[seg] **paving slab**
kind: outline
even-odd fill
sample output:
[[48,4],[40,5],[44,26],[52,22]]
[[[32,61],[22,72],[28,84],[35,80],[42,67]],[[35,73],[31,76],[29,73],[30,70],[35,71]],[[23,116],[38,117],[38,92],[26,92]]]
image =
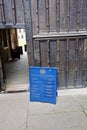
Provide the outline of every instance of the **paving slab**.
[[55,105],[47,103],[31,102],[29,102],[29,115],[41,115],[46,114],[53,113],[55,108]]
[[55,116],[53,115],[47,114],[43,114],[45,115],[31,116],[30,115],[28,122],[28,126],[27,130],[57,130],[56,125]]
[[56,117],[56,122],[57,130],[63,130],[67,129],[68,130],[72,128],[72,129],[76,128],[75,129],[81,126],[81,127],[85,128],[83,127],[87,127],[87,120],[83,112],[79,111],[77,112],[70,112],[57,114],[56,115],[55,119]]
[[19,130],[19,129],[23,130],[21,129],[25,130],[24,127],[26,128],[26,122],[27,112],[28,114],[27,110],[28,106],[28,101],[27,99],[28,95],[26,94],[27,95],[21,94],[2,94],[4,95],[0,95],[0,130]]
[[57,99],[57,103],[55,107],[55,112],[68,112],[71,111],[69,112],[73,111],[72,112],[76,111],[80,111],[81,110],[81,106],[80,105],[73,97],[73,96],[68,95],[66,96],[59,96]]
[[47,103],[34,102],[30,102],[29,99],[29,93],[27,92],[23,93],[19,93],[5,94],[0,94],[0,130],[87,130],[87,95],[79,94],[75,94],[69,95],[71,94],[64,95],[62,94],[57,97],[57,104],[55,105]]
[[56,130],[87,130],[87,126],[80,126],[82,125],[78,126],[70,127],[64,128],[60,128]]
[[79,104],[82,108],[83,109],[87,109],[87,95],[81,95],[75,96],[74,94],[73,98],[74,96],[75,101],[79,103]]

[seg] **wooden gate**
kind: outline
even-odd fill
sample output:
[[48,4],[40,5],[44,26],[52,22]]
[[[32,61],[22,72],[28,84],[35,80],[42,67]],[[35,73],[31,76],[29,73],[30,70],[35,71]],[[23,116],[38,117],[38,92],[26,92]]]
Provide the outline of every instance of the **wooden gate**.
[[26,30],[27,49],[29,65],[40,66],[54,66],[58,67],[59,71],[59,87],[60,89],[65,88],[86,87],[87,85],[87,0],[0,0],[0,27],[1,29],[12,28],[25,28]]
[[[5,88],[3,86],[3,85],[5,77],[4,74],[5,76],[4,67],[4,57],[3,44],[6,44],[8,42],[10,45],[9,41],[10,43],[11,39],[8,40],[6,36],[6,34],[10,35],[9,30],[13,28],[25,28],[25,15],[24,15],[26,12],[26,0],[0,0],[0,90]],[[28,4],[28,8],[29,10],[29,6]],[[28,10],[27,11],[28,13]]]
[[33,38],[33,43],[31,47],[29,55],[33,49],[31,58],[34,59],[33,61],[29,60],[30,65],[41,66],[54,66],[58,67],[59,71],[59,87],[60,89],[65,88],[86,87],[87,85],[87,1],[85,0],[32,0],[31,3],[32,22]]
[[22,0],[0,0],[0,28],[4,29],[7,28],[24,28],[25,24],[24,17],[24,1]]

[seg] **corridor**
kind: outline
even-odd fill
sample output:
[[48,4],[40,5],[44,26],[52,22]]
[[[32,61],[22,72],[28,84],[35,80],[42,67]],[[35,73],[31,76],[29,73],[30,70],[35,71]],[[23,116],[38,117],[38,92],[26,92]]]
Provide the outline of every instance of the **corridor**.
[[29,84],[29,68],[28,70],[29,66],[28,68],[27,53],[25,52],[23,52],[23,55],[20,55],[20,59],[16,59],[13,61],[11,61],[5,64],[5,68],[6,78],[6,91],[19,91],[23,90],[24,92],[24,90],[28,90],[29,86],[28,88]]

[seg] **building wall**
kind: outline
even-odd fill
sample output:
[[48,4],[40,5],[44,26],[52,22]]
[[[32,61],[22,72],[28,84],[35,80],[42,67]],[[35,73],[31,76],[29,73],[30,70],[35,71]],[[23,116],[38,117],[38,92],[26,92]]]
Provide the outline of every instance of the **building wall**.
[[18,44],[20,46],[24,46],[26,43],[26,36],[25,29],[17,29]]

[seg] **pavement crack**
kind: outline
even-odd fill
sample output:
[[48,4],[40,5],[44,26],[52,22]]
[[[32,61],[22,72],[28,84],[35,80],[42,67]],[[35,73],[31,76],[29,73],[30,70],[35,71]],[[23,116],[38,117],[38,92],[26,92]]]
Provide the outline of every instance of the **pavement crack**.
[[22,124],[18,127],[16,128],[18,129],[22,128],[26,123],[25,121],[23,124]]
[[28,126],[28,122],[29,116],[29,103],[27,109],[26,121],[26,130],[27,130]]
[[83,105],[80,105],[83,113],[84,113],[84,114],[87,119],[87,114],[82,106]]

